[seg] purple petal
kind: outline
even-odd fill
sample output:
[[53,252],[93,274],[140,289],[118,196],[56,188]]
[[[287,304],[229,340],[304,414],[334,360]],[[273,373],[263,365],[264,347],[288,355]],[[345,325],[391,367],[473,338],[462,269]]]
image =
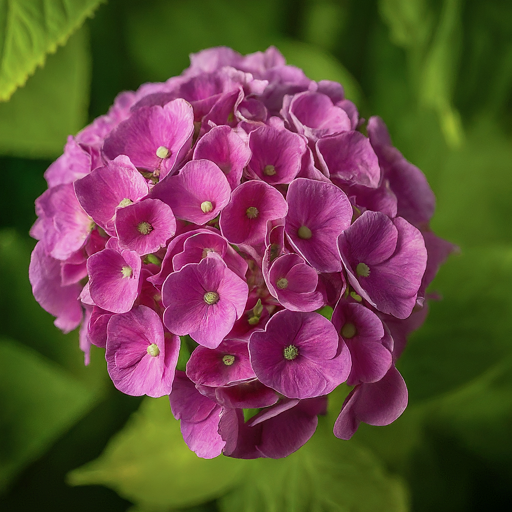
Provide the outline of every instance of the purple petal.
[[361,421],[374,426],[385,426],[396,420],[403,412],[407,406],[408,396],[406,385],[402,377],[395,367],[392,367],[383,379],[375,383],[367,384],[362,384],[356,387],[347,398],[337,419],[334,426],[334,433],[338,438],[346,440],[350,439],[357,429]]
[[116,235],[113,218],[118,207],[135,202],[146,196],[149,191],[146,181],[126,156],[119,156],[113,161],[102,167],[96,169],[88,175],[74,183],[75,193],[82,207],[93,219],[99,225],[112,236]]
[[[294,181],[289,187],[287,197],[289,208],[285,226],[285,230],[291,242],[310,264],[321,272],[336,272],[342,269],[341,261],[337,248],[337,237],[350,226],[352,215],[352,206],[343,191],[331,184],[300,178]],[[308,231],[302,233],[303,229]]]
[[139,279],[141,267],[140,257],[135,252],[126,250],[121,253],[111,249],[104,249],[89,258],[87,264],[88,271],[90,278],[90,291],[91,297],[95,304],[103,309],[116,313],[125,313],[131,309],[139,291]]
[[108,323],[106,350],[107,369],[117,389],[127,394],[135,396],[145,395],[156,397],[167,395],[171,392],[179,350],[179,339],[175,334],[164,338],[164,331],[160,318],[156,312],[144,306],[138,306],[127,313],[113,316]]
[[111,161],[120,155],[127,155],[135,166],[152,171],[157,171],[162,180],[180,161],[189,147],[193,133],[193,113],[191,105],[183,99],[176,99],[162,106],[142,107],[134,111],[130,117],[124,121],[106,138],[103,148],[104,153]]
[[230,198],[231,188],[224,174],[217,165],[207,160],[194,160],[187,163],[176,176],[170,176],[152,189],[151,197],[159,199],[170,206],[175,216],[198,225],[202,225],[215,218],[228,203]]
[[45,251],[42,242],[38,242],[32,254],[29,269],[29,277],[35,299],[45,311],[57,317],[54,324],[63,331],[68,332],[76,328],[82,320],[82,309],[78,300],[80,292],[80,284],[73,284],[69,286],[61,286],[60,282],[61,262],[51,257]]
[[141,256],[158,251],[161,247],[165,247],[168,240],[175,234],[176,228],[176,222],[171,208],[160,200],[148,198],[140,202],[129,205],[117,211],[115,224],[120,246],[124,249],[128,249],[136,252]]
[[381,173],[377,157],[372,147],[368,138],[356,131],[351,131],[335,136],[327,137],[322,139],[317,142],[317,153],[322,166],[331,176],[335,176],[339,179],[350,185],[360,185],[372,188],[378,188],[380,181]]

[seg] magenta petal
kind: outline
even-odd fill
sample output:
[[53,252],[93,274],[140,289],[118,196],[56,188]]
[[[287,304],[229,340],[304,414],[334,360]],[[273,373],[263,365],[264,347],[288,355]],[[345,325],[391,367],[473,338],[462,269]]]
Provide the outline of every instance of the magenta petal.
[[[344,368],[341,359],[331,362],[338,350],[338,336],[334,327],[327,319],[316,313],[307,313],[291,312],[285,310],[275,314],[269,321],[264,332],[256,332],[251,336],[249,347],[251,363],[256,375],[261,382],[290,398],[309,398],[329,393],[348,377],[348,368]],[[330,368],[326,373],[325,367]],[[343,362],[347,360],[343,355]]]
[[[397,218],[392,221],[382,213],[366,211],[355,223],[339,237],[340,252],[351,283],[355,290],[380,311],[404,319],[411,314],[426,266],[427,255],[422,235],[417,229],[402,218]],[[388,238],[381,236],[385,232],[391,233]],[[360,242],[367,238],[367,245]],[[396,243],[393,233],[397,234]],[[368,264],[365,259],[374,263]]]
[[[211,256],[204,259],[198,264],[188,264],[179,271],[169,275],[163,286],[162,292],[163,302],[166,307],[164,315],[164,323],[169,330],[179,335],[190,334],[195,341],[208,348],[216,348],[231,329],[236,319],[243,314],[248,294],[247,284],[227,267],[218,256]],[[211,303],[207,302],[207,294],[211,294]]]
[[156,312],[144,306],[138,306],[127,313],[113,316],[108,323],[106,351],[107,368],[116,388],[127,394],[136,396],[145,395],[156,397],[167,395],[171,392],[179,350],[179,339],[175,334],[164,338],[164,331],[160,318]]
[[147,195],[149,191],[146,181],[126,156],[120,156],[105,166],[96,169],[88,175],[74,183],[75,193],[82,207],[93,219],[99,225],[112,236],[116,235],[113,218],[118,207],[135,202]]
[[240,183],[244,167],[246,166],[251,156],[251,152],[247,144],[228,126],[216,126],[201,138],[198,141],[194,151],[194,160],[204,159],[209,160],[216,164],[225,174],[231,189],[235,189]]
[[175,234],[176,228],[176,220],[170,207],[166,204],[159,200],[149,198],[140,202],[129,205],[117,211],[115,224],[120,246],[124,249],[128,249],[136,252],[141,256],[158,251],[161,247],[165,247],[168,240]]
[[334,176],[350,185],[360,185],[376,189],[379,185],[381,177],[381,173],[378,160],[368,138],[356,131],[351,131],[342,134],[321,139],[317,143],[317,153],[321,163],[331,176]]
[[67,142],[65,146],[64,153],[56,161],[51,164],[45,172],[44,176],[50,188],[63,184],[72,183],[76,180],[88,174],[91,170],[91,157],[75,140],[73,136],[68,136]]
[[259,408],[268,407],[275,404],[279,398],[275,391],[265,386],[256,379],[242,382],[229,386],[216,388],[215,393],[217,402],[224,407],[231,408]]
[[181,430],[183,438],[189,449],[196,453],[198,457],[209,459],[216,457],[222,453],[225,442],[218,432],[221,408],[217,406],[208,417],[201,422],[195,423],[191,423],[181,420]]
[[407,161],[397,149],[393,147],[386,127],[381,118],[374,116],[369,119],[367,129],[371,144],[377,155],[385,178],[389,180],[390,186],[398,200],[398,215],[403,217],[415,225],[421,225],[429,222],[435,210],[435,197],[422,171]]
[[38,242],[32,254],[29,269],[29,277],[35,299],[45,311],[57,317],[55,321],[55,325],[65,332],[69,332],[77,327],[81,321],[83,316],[82,309],[78,300],[80,292],[80,286],[78,283],[67,286],[61,286],[61,262],[48,255],[44,249],[42,242]]
[[199,392],[194,385],[194,383],[187,378],[184,372],[176,370],[175,376],[170,397],[171,412],[177,420],[182,420],[192,423],[197,423],[205,420],[216,407],[216,403]]
[[209,349],[199,346],[193,352],[187,364],[187,376],[198,385],[210,386],[212,387],[225,386],[235,382],[252,379],[255,377],[254,373],[250,364],[247,343],[233,340],[225,340],[215,349]]
[[172,176],[155,186],[151,193],[151,197],[159,199],[168,204],[176,217],[200,225],[205,224],[216,217],[229,202],[231,189],[226,177],[216,164],[207,160],[194,160],[189,162],[183,167],[178,175]]
[[119,253],[112,249],[105,249],[90,257],[87,264],[90,281],[89,280],[91,298],[97,306],[114,313],[125,313],[131,309],[139,291],[139,279],[141,267],[140,257],[135,252],[126,250]]
[[69,258],[84,245],[91,231],[93,224],[91,219],[83,209],[76,198],[72,184],[64,184],[48,189],[36,201],[36,212],[39,218],[31,231],[31,236],[43,241],[46,252],[56,259],[65,260]]
[[395,367],[391,367],[383,379],[375,383],[358,385],[350,394],[344,404],[334,426],[334,434],[339,438],[347,440],[351,438],[357,429],[361,421],[374,426],[385,426],[396,420],[403,412],[407,406],[408,396],[406,385],[401,375]]
[[249,163],[249,170],[260,179],[272,185],[291,183],[298,173],[300,169],[302,158],[306,150],[306,144],[304,139],[300,136],[283,129],[279,130],[271,126],[263,126],[251,132],[249,138],[249,146],[252,152],[252,157]]
[[[182,159],[184,151],[188,150],[193,134],[193,113],[191,105],[183,99],[177,99],[167,103],[163,106],[142,107],[134,111],[128,119],[124,121],[106,138],[103,149],[106,156],[111,160],[120,155],[127,155],[135,166],[152,171],[157,171],[161,178],[165,177],[174,166]],[[162,153],[157,150],[164,147],[166,152]]]
[[292,122],[297,132],[303,134],[311,140],[315,141],[319,138],[338,133],[349,131],[351,128],[351,122],[346,112],[341,108],[334,106],[330,98],[324,94],[309,91],[295,95],[291,102],[289,113]]
[[288,309],[294,311],[313,311],[320,308],[324,305],[324,301],[322,293],[316,290],[318,285],[318,273],[303,260],[299,255],[293,254],[286,254],[276,259],[270,270],[267,282],[270,292]]
[[282,195],[275,188],[260,181],[248,181],[236,188],[233,192],[230,202],[223,211],[220,218],[220,226],[222,233],[231,243],[240,244],[254,244],[264,241],[268,221],[280,219],[286,215],[288,207]]
[[319,397],[306,400],[301,400],[298,404],[276,416],[272,417],[263,423],[261,438],[260,442],[255,446],[264,456],[275,459],[285,457],[296,451],[308,441],[315,432],[318,422],[317,414],[321,412],[325,411],[327,403],[326,397]]
[[[337,247],[337,237],[350,226],[352,215],[352,207],[345,193],[332,184],[302,178],[298,178],[290,185],[287,193],[288,213],[286,219],[285,230],[291,242],[310,264],[321,272],[336,272],[341,270],[342,266]],[[304,228],[308,230],[305,235],[301,232]]]

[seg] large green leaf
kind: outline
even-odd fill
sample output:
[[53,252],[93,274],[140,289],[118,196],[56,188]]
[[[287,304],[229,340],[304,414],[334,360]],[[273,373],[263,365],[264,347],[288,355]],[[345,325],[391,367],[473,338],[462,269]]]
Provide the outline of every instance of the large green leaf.
[[0,309],[2,313],[1,331],[3,335],[16,340],[36,350],[45,356],[69,370],[77,378],[81,380],[89,387],[99,392],[108,379],[103,351],[93,346],[91,353],[91,363],[89,367],[84,366],[84,357],[79,347],[77,331],[65,335],[53,325],[54,318],[42,309],[33,297],[28,277],[28,269],[30,258],[30,253],[35,243],[23,238],[11,230],[0,231]]
[[436,188],[438,208],[432,224],[434,228],[452,241],[461,245],[463,250],[467,247],[485,247],[491,244],[512,244],[511,219],[512,175],[511,171],[512,149],[509,138],[505,136],[491,120],[484,118],[478,120],[468,132],[467,143],[463,150],[453,151],[446,155],[437,170]]
[[399,512],[408,510],[406,492],[400,480],[386,473],[377,459],[368,451],[353,441],[342,441],[334,437],[327,418],[321,418],[317,432],[309,442],[297,452],[284,459],[260,459],[252,461],[248,467],[241,484],[220,500],[220,508],[222,512],[257,512],[261,511],[276,512],[321,512],[333,511],[368,512]]
[[24,84],[29,76],[34,73],[36,67],[44,64],[47,54],[55,52],[58,46],[64,44],[70,36],[98,6],[101,0],[0,0],[0,101],[6,101],[18,87]]
[[438,115],[441,128],[448,144],[452,147],[459,147],[463,139],[463,132],[459,114],[453,105],[453,96],[459,62],[462,37],[462,19],[461,8],[462,0],[444,0],[438,11],[433,4],[423,0],[379,0],[379,6],[382,17],[389,26],[392,40],[407,51],[411,85],[415,88],[419,103],[433,109]]
[[21,469],[43,453],[45,449],[92,407],[96,401],[98,395],[74,378],[59,366],[19,343],[4,339],[0,339],[0,427],[0,491],[2,491]]
[[17,90],[8,103],[0,103],[0,153],[25,157],[55,157],[62,153],[67,136],[75,133],[82,128],[87,119],[87,109],[89,96],[90,60],[88,45],[88,35],[86,29],[81,29],[69,39],[68,43],[54,54],[48,57],[45,67],[37,71],[24,87]]
[[182,438],[178,422],[174,419],[170,410],[168,396],[157,399],[146,398],[138,412],[134,414],[124,429],[111,439],[104,453],[96,460],[72,472],[69,476],[69,482],[74,485],[102,484],[114,489],[122,496],[138,504],[142,510],[163,510],[196,505],[218,497],[235,484],[242,475],[246,462],[221,456],[210,460],[201,459],[188,449]]
[[469,382],[491,368],[505,356],[512,352],[512,326],[509,313],[512,309],[512,296],[509,289],[512,278],[512,246],[495,246],[486,248],[465,249],[462,255],[452,257],[441,270],[433,287],[443,295],[443,300],[430,303],[430,313],[425,325],[412,336],[407,348],[399,363],[399,367],[408,385],[410,401],[414,402],[446,393]]
[[450,394],[431,406],[430,425],[458,439],[458,442],[477,455],[481,459],[501,468],[507,468],[508,477],[512,475],[512,468],[509,464],[512,460],[512,446],[510,442],[510,430],[512,418],[512,357],[509,356],[485,373],[462,388]]

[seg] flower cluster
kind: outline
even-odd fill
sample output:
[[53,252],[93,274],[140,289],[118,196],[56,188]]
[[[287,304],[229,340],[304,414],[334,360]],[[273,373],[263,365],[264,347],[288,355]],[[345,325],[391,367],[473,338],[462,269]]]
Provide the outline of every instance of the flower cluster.
[[[423,174],[393,147],[383,121],[373,116],[366,124],[337,82],[309,80],[300,69],[287,65],[275,47],[244,57],[228,48],[213,48],[191,56],[191,65],[181,76],[119,94],[109,112],[68,140],[64,153],[45,173],[49,188],[35,201],[38,218],[30,233],[38,240],[29,267],[35,299],[56,318],[55,324],[66,333],[80,325],[80,343],[88,364],[90,344],[105,348],[108,372],[116,388],[129,395],[170,396],[171,407],[189,447],[202,457],[283,457],[298,449],[314,434],[319,415],[326,411],[327,395],[343,383],[352,387],[333,428],[335,436],[349,440],[361,422],[383,426],[395,420],[407,406],[407,388],[394,363],[404,348],[408,333],[420,326],[426,315],[425,290],[452,247],[428,229],[436,201]],[[332,318],[318,313],[332,310]]]

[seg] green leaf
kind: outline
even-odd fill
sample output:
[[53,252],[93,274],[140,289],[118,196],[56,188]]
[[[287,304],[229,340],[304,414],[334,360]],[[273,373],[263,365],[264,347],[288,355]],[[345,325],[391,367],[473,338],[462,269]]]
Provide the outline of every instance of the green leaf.
[[433,109],[437,113],[442,131],[448,144],[452,147],[459,147],[463,140],[463,130],[458,112],[453,105],[453,96],[459,62],[462,37],[461,4],[463,0],[447,0],[443,2],[440,12],[436,12],[432,4],[422,0],[380,0],[379,5],[381,16],[390,28],[391,38],[396,44],[406,49],[407,53],[411,80],[416,90],[419,103]]
[[454,437],[470,451],[477,454],[479,458],[487,461],[502,468],[508,468],[509,475],[512,475],[512,469],[510,465],[512,458],[512,446],[510,442],[510,419],[512,415],[512,357],[508,356],[484,374],[467,385],[436,402],[431,409],[430,425],[445,433]]
[[4,489],[20,470],[38,457],[63,433],[90,409],[96,403],[97,395],[57,365],[19,343],[5,339],[0,339],[0,407],[2,412],[0,419],[0,492]]
[[0,60],[0,101],[7,101],[16,89],[24,84],[29,76],[35,72],[37,66],[43,66],[47,53],[54,53],[59,45],[63,45],[74,31],[79,28],[87,17],[91,15],[102,0],[0,0]]
[[512,158],[512,148],[509,138],[498,130],[497,126],[488,119],[479,119],[468,132],[467,143],[462,150],[453,151],[444,158],[438,169],[436,187],[438,207],[433,223],[434,229],[462,247],[484,247],[490,244],[512,244],[511,214],[512,180],[511,166]]
[[1,328],[3,335],[21,342],[69,370],[76,378],[80,380],[90,388],[100,393],[108,379],[104,351],[96,347],[91,347],[91,363],[89,367],[84,367],[84,357],[79,347],[77,331],[65,335],[53,325],[54,318],[42,309],[33,297],[28,277],[28,270],[30,258],[30,253],[35,243],[22,237],[11,230],[2,230],[0,234],[0,291],[0,309],[2,313],[2,321]]
[[136,503],[143,510],[165,510],[196,505],[218,497],[235,484],[240,477],[246,462],[221,456],[210,460],[198,458],[186,445],[183,441],[178,422],[174,419],[170,410],[168,396],[157,399],[145,399],[138,412],[134,414],[124,429],[111,439],[105,451],[98,459],[70,473],[69,482],[73,485],[101,484],[112,488],[122,496]]
[[509,289],[512,278],[512,246],[495,246],[486,248],[472,249],[466,248],[460,256],[454,256],[444,265],[434,283],[433,289],[442,293],[443,301],[430,301],[430,313],[424,326],[413,334],[406,350],[399,362],[399,367],[408,386],[410,403],[443,394],[465,384],[482,374],[511,352],[512,326],[509,313],[512,309],[512,296]]
[[17,90],[9,102],[0,104],[0,153],[25,157],[55,157],[62,153],[68,135],[76,133],[86,123],[90,77],[90,59],[88,45],[88,35],[86,29],[81,29],[69,39],[68,44],[58,50],[56,54],[49,56],[45,67],[37,71],[24,87]]
[[284,40],[279,43],[279,48],[287,60],[287,64],[294,65],[302,69],[307,76],[312,79],[317,81],[324,80],[330,80],[341,83],[345,90],[345,96],[359,106],[361,102],[362,96],[361,90],[357,82],[344,66],[334,57],[320,48],[309,44],[291,40]]
[[406,491],[399,479],[386,473],[377,459],[368,451],[353,441],[345,442],[334,437],[327,418],[321,418],[316,433],[308,443],[297,452],[284,459],[259,459],[250,462],[241,484],[220,500],[219,505],[221,512],[255,512],[264,511],[273,512],[292,511],[297,512],[326,511],[377,512],[399,512],[408,510]]

